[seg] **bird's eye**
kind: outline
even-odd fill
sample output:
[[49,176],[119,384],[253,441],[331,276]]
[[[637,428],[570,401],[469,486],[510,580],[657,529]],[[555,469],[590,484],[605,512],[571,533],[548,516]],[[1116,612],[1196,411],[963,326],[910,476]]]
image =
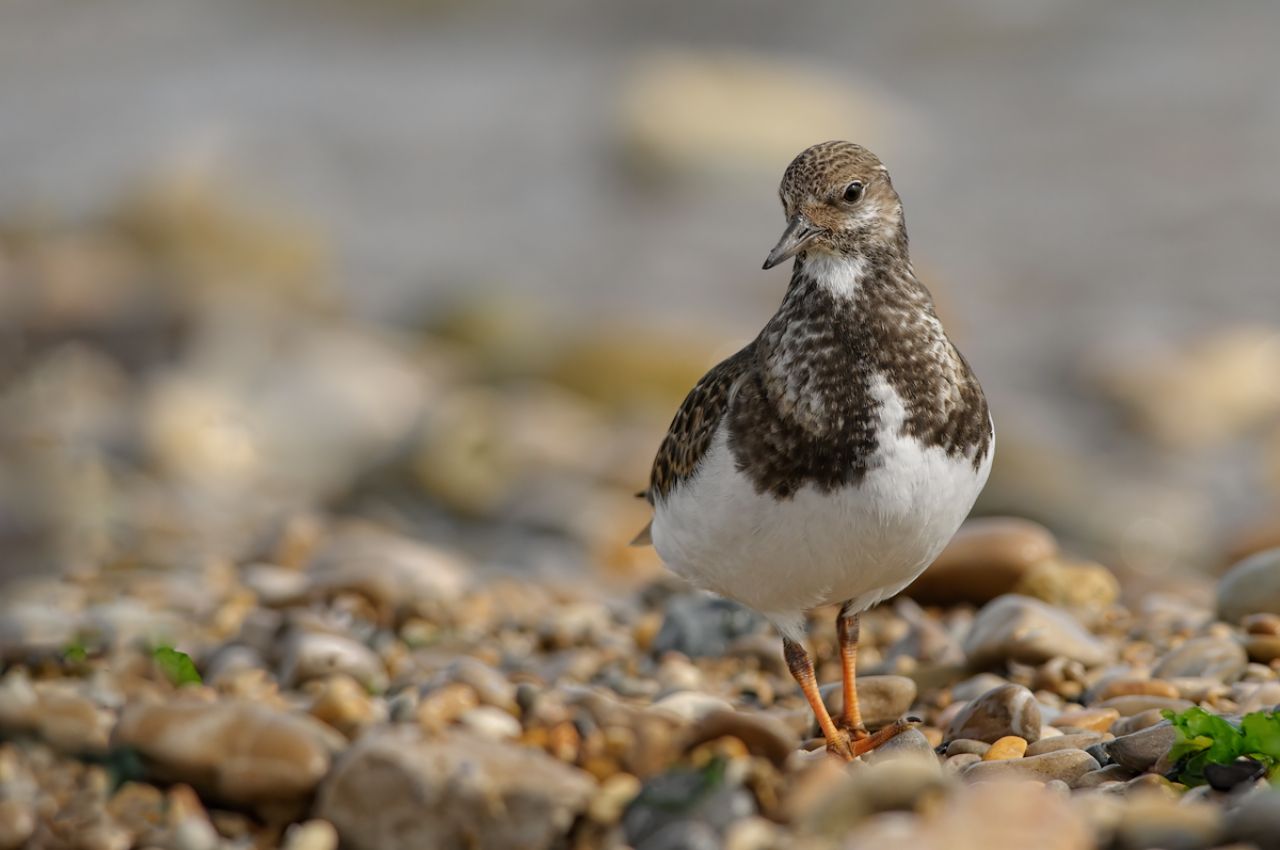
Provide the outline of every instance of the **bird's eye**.
[[859,181],[853,181],[845,187],[842,197],[845,202],[850,203],[855,203],[862,198],[864,190],[864,184]]

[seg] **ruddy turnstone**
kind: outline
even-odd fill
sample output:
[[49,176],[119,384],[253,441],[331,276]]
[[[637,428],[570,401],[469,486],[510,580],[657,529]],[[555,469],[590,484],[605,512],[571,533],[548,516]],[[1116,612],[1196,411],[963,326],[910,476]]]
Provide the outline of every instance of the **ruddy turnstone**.
[[[902,590],[930,564],[957,530],[989,476],[995,434],[981,386],[941,326],[930,296],[911,267],[901,201],[877,156],[857,144],[835,140],[807,148],[787,166],[779,190],[788,225],[763,265],[767,270],[795,256],[789,287],[777,311],[751,343],[707,372],[682,403],[657,453],[645,495],[655,511],[647,534],[665,563],[684,579],[762,612],[781,632],[786,662],[817,718],[830,752],[851,760],[909,727],[906,719],[869,734],[861,720],[856,693],[856,660],[860,612]],[[844,709],[833,721],[821,698],[810,658],[803,646],[807,610],[838,603],[837,631],[842,662]]]

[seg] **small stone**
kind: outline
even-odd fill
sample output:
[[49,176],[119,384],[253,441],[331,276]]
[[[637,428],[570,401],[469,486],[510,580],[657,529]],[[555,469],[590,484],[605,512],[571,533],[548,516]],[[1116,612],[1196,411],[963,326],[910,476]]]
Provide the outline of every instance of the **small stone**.
[[603,781],[590,802],[587,812],[588,816],[597,823],[611,825],[619,821],[625,809],[641,791],[642,783],[636,776],[621,771],[614,774]]
[[990,742],[1009,735],[1015,735],[1033,743],[1040,738],[1041,714],[1039,706],[1031,692],[1021,685],[1009,684],[995,688],[967,705],[949,725],[947,739],[968,738]]
[[919,729],[913,727],[905,730],[862,757],[867,764],[878,764],[892,759],[909,758],[919,759],[924,762],[933,762],[935,766],[939,766],[934,747]]
[[1116,828],[1117,845],[1128,850],[1145,850],[1150,847],[1165,850],[1206,850],[1216,844],[1224,832],[1222,812],[1218,806],[1205,802],[1179,801],[1157,791],[1132,794]]
[[1077,733],[1067,734],[1047,738],[1043,737],[1038,741],[1028,746],[1026,752],[1026,756],[1033,756],[1062,749],[1085,749],[1102,740],[1102,734],[1097,732],[1081,732]]
[[483,737],[495,740],[513,740],[519,738],[523,730],[519,721],[506,712],[492,706],[483,705],[470,710],[459,718],[461,725]]
[[[479,705],[479,699],[474,689],[461,683],[448,683],[420,697],[414,710],[415,717],[424,730],[431,732],[439,731],[453,723],[465,713]],[[412,700],[408,697],[406,703]]]
[[115,719],[114,714],[99,707],[90,699],[77,692],[69,683],[54,681],[38,683],[36,689],[39,701],[36,729],[38,735],[57,750],[70,754],[97,756],[104,756],[108,748],[108,742]]
[[1230,763],[1226,764],[1211,762],[1204,766],[1204,776],[1210,787],[1217,791],[1228,792],[1245,783],[1250,783],[1263,777],[1266,773],[1266,767],[1259,761],[1246,757],[1241,757]]
[[1159,696],[1176,700],[1180,695],[1176,687],[1170,683],[1159,679],[1143,679],[1131,677],[1108,678],[1091,690],[1089,703],[1099,703],[1116,696]]
[[765,624],[764,619],[753,611],[728,599],[698,592],[675,594],[667,600],[663,623],[653,642],[653,651],[657,654],[673,651],[680,652],[691,658],[721,656],[726,654],[730,645],[734,640],[761,630]]
[[286,683],[295,685],[314,679],[340,674],[349,675],[369,690],[380,692],[387,687],[387,673],[383,663],[376,653],[363,644],[339,635],[320,633],[295,632],[285,643],[284,656],[281,667],[281,678]]
[[982,761],[971,766],[962,774],[967,782],[1011,779],[1032,779],[1045,782],[1056,778],[1071,784],[1085,774],[1099,768],[1098,763],[1084,751],[1065,749],[1030,757],[994,761]]
[[332,536],[315,558],[309,572],[313,592],[329,594],[345,591],[360,593],[382,609],[404,616],[410,614],[431,615],[459,599],[468,583],[469,571],[467,564],[452,553],[409,538],[371,527],[355,525],[341,529]]
[[[911,707],[917,695],[917,685],[911,678],[895,675],[872,675],[857,677],[856,682],[859,708],[865,725],[872,730],[899,720]],[[843,711],[843,689],[841,683],[837,682],[824,686],[821,690],[825,704],[833,717],[838,717]]]
[[769,715],[730,710],[721,710],[709,713],[696,722],[690,730],[684,745],[686,750],[691,750],[704,743],[725,736],[731,736],[740,740],[751,754],[768,759],[781,768],[798,745],[796,739],[781,721]]
[[721,840],[716,830],[707,824],[696,821],[683,820],[667,824],[653,834],[635,843],[635,850],[721,850]]
[[834,784],[800,820],[803,829],[822,835],[842,836],[870,815],[881,812],[912,809],[927,795],[944,793],[955,780],[939,769],[936,756],[928,755],[892,759],[876,764],[861,765],[850,770],[846,776]]
[[1119,583],[1110,570],[1097,563],[1067,561],[1056,557],[1040,563],[1031,568],[1011,591],[1040,599],[1052,605],[1070,608],[1084,608],[1105,609],[1118,599],[1120,592]]
[[976,754],[983,757],[992,745],[986,742],[973,739],[963,738],[958,738],[950,741],[946,748],[945,754],[949,757],[960,754],[967,753]]
[[1230,840],[1254,844],[1259,848],[1271,848],[1280,847],[1280,789],[1265,787],[1249,792],[1226,816],[1226,834]]
[[1280,657],[1280,636],[1271,635],[1250,634],[1245,639],[1244,646],[1250,660],[1261,663],[1269,664]]
[[986,754],[982,756],[983,761],[993,761],[1022,758],[1027,750],[1028,744],[1025,739],[1015,736],[1005,736],[994,742]]
[[964,752],[948,757],[944,763],[944,770],[951,774],[958,775],[971,765],[982,761],[982,756],[976,753]]
[[714,713],[725,711],[733,711],[732,705],[723,699],[699,692],[689,691],[681,691],[669,695],[653,703],[652,710],[689,723],[698,721]]
[[1159,724],[1142,730],[1118,737],[1103,745],[1108,755],[1114,762],[1139,772],[1146,771],[1170,750],[1177,737],[1177,732],[1166,720]]
[[339,839],[337,831],[333,825],[326,820],[309,820],[302,823],[291,825],[285,833],[282,850],[337,850]]
[[241,579],[246,587],[256,596],[262,605],[273,608],[284,607],[304,602],[310,587],[309,577],[299,570],[268,564],[250,564],[241,570]]
[[[622,818],[623,833],[630,844],[638,848],[647,846],[669,830],[682,835],[684,830],[676,828],[683,824],[696,824],[708,828],[717,848],[718,836],[734,821],[756,814],[755,798],[743,788],[727,780],[722,770],[699,770],[679,768],[653,777],[645,782],[640,793],[627,808]],[[666,837],[661,844],[652,845],[678,849],[679,844],[669,844]]]
[[1127,717],[1122,718],[1114,723],[1111,728],[1110,733],[1118,737],[1129,735],[1159,724],[1164,720],[1163,713],[1164,709],[1152,708]]
[[1090,667],[1104,663],[1111,655],[1109,649],[1065,612],[1030,597],[1009,594],[998,598],[984,606],[975,618],[963,645],[966,656],[971,665],[979,667],[1011,661],[1036,665],[1061,655]]
[[1176,712],[1181,712],[1194,705],[1185,699],[1165,697],[1136,695],[1115,697],[1098,704],[1097,708],[1110,708],[1116,710],[1123,719],[1145,712],[1153,710],[1170,710]]
[[126,707],[114,732],[113,746],[133,747],[143,757],[152,773],[162,780],[186,782],[232,802],[255,803],[297,799],[307,796],[328,770],[332,731],[306,715],[288,713],[252,703],[236,701],[203,702],[185,698],[166,703],[135,703]]
[[1051,532],[1037,523],[1024,519],[1008,517],[990,517],[970,520],[963,525],[934,562],[904,593],[922,604],[956,604],[962,602],[982,604],[1014,590],[1030,569],[1042,561],[1056,557],[1059,546]]
[[343,846],[356,850],[412,850],[429,847],[467,847],[483,850],[506,848],[546,848],[566,835],[576,817],[585,812],[597,788],[590,776],[539,751],[457,732],[429,739],[414,726],[394,726],[367,733],[340,758],[319,789],[313,813],[335,825]]
[[375,705],[361,685],[349,676],[337,675],[326,678],[320,685],[309,711],[312,716],[334,728],[349,738],[354,737],[357,732],[384,717],[386,709]]
[[724,839],[723,850],[773,850],[781,845],[780,827],[760,816],[753,816],[735,822],[727,828]]
[[958,683],[951,688],[951,696],[954,701],[970,701],[979,697],[993,689],[1008,683],[1003,677],[989,672],[983,672],[975,675]]
[[0,850],[19,850],[33,833],[36,826],[36,817],[30,806],[22,801],[14,799],[2,799],[0,803]]
[[1228,622],[1237,622],[1249,614],[1263,613],[1280,614],[1280,547],[1257,553],[1234,565],[1219,581],[1217,591],[1217,605],[1219,617]]
[[1280,614],[1267,612],[1248,615],[1241,620],[1241,625],[1248,634],[1257,635],[1263,635],[1280,636]]
[[1122,765],[1116,764],[1110,764],[1095,770],[1089,771],[1078,778],[1071,787],[1075,789],[1087,789],[1123,783],[1133,779],[1136,771]]
[[1169,679],[1183,677],[1209,677],[1225,682],[1236,681],[1244,670],[1248,660],[1245,649],[1233,639],[1205,636],[1190,639],[1166,653],[1154,667],[1152,674],[1155,678]]
[[1093,708],[1089,709],[1076,709],[1063,712],[1054,719],[1055,726],[1063,727],[1070,727],[1098,732],[1106,732],[1120,716],[1119,712],[1113,708]]

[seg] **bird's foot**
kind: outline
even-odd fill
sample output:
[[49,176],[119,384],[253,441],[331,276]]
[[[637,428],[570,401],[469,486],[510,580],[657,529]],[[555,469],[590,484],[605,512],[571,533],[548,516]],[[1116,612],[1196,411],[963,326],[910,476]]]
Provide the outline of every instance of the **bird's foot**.
[[920,724],[923,720],[914,716],[907,716],[872,733],[867,731],[865,726],[837,723],[840,738],[834,741],[827,739],[827,752],[846,761],[850,761],[875,749],[900,734]]

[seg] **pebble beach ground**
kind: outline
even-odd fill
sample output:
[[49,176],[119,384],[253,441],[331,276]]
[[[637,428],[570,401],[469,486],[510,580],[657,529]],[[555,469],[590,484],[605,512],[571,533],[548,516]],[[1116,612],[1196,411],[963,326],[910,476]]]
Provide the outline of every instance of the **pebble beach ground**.
[[[1170,755],[1177,733],[1161,713],[1199,706],[1232,719],[1280,704],[1280,549],[1280,530],[1264,525],[1219,547],[1226,570],[1157,574],[1089,560],[1063,539],[1055,516],[975,518],[916,587],[864,617],[859,684],[864,716],[873,727],[914,713],[923,723],[851,766],[827,758],[769,627],[753,613],[679,584],[645,551],[625,545],[647,516],[634,496],[672,404],[710,356],[693,343],[552,333],[497,305],[462,308],[426,327],[376,328],[346,313],[319,283],[330,271],[320,242],[282,222],[253,218],[204,186],[175,183],[142,194],[92,222],[9,224],[0,240],[3,314],[11,319],[0,396],[0,533],[5,559],[0,598],[0,848],[386,850],[418,848],[718,848],[1123,849],[1280,848],[1280,793],[1245,763],[1190,788]],[[811,624],[820,681],[836,683],[833,611],[816,611]]]

